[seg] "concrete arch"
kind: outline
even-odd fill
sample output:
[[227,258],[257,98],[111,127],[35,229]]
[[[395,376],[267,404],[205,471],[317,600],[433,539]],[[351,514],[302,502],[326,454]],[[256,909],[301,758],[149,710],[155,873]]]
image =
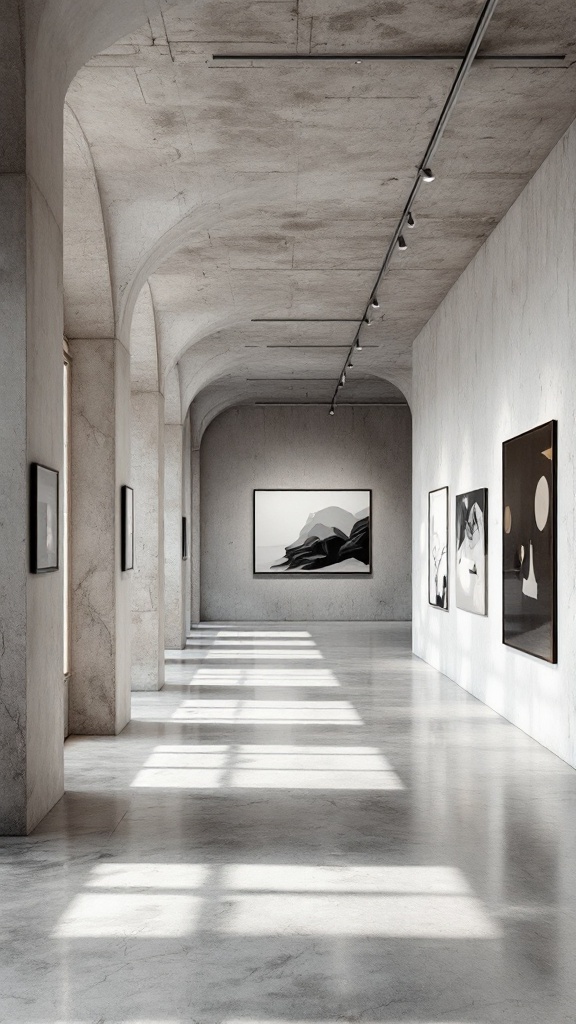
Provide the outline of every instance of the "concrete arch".
[[63,273],[64,295],[64,330],[67,338],[109,338],[114,336],[115,324],[107,242],[101,201],[92,154],[81,125],[69,105],[64,105],[64,218]]

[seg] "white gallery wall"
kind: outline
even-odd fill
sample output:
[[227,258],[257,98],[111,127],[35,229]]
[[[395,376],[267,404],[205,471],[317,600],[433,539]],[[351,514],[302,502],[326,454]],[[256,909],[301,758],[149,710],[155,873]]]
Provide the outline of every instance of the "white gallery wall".
[[[576,518],[575,514],[576,386],[576,123],[558,144],[445,299],[415,343],[413,393],[413,632],[415,652],[567,761],[576,767]],[[502,441],[552,419],[558,419],[558,665],[551,665],[502,645]],[[454,504],[457,493],[488,486],[488,614],[485,618],[455,608],[455,541]],[[447,612],[428,605],[427,510],[429,490],[447,485],[450,489],[449,556],[450,606]]]
[[[324,406],[283,406],[237,407],[222,414],[207,428],[200,450],[201,561],[201,618],[205,620],[405,620],[410,618],[411,417],[407,405],[340,407],[332,418]],[[372,489],[372,539],[373,575],[364,577],[253,575],[253,492],[254,488]]]

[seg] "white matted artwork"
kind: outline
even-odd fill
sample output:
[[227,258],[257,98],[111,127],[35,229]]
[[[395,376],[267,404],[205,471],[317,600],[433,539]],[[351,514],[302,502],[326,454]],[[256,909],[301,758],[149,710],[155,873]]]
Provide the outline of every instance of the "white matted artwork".
[[456,604],[458,608],[481,615],[486,615],[487,604],[487,488],[481,488],[461,494],[456,497]]
[[316,490],[295,489],[266,490],[254,490],[254,574],[318,575],[323,574],[370,574],[372,570],[371,545],[371,489],[338,490],[334,489]]
[[429,514],[428,518],[429,532],[429,604],[444,610],[448,610],[448,488],[444,487],[429,492]]

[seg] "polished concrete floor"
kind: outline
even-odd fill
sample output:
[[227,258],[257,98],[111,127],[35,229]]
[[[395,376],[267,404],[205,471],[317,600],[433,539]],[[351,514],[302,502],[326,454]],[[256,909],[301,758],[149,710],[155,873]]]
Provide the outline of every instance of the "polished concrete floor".
[[0,840],[0,1021],[4,1024],[249,1024],[340,1021],[473,1024],[556,1024],[576,1021],[576,772],[409,653],[408,625],[357,624],[207,625],[194,630],[187,649],[168,657],[166,688],[159,694],[135,694],[133,722],[119,738],[74,738],[66,743],[67,794],[29,839]]

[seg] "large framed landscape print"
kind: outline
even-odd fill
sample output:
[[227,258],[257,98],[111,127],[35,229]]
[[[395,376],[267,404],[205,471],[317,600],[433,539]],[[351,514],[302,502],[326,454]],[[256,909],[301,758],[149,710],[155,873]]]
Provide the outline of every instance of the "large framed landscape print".
[[372,570],[371,537],[371,490],[318,490],[290,489],[270,490],[254,490],[254,573],[270,575],[370,574]]
[[455,590],[457,608],[481,615],[485,615],[487,606],[487,505],[488,491],[484,487],[461,494],[456,497],[456,581]]
[[429,604],[444,610],[448,610],[448,488],[444,487],[429,492],[428,525],[429,539],[428,558]]
[[503,643],[551,663],[557,662],[557,630],[556,509],[557,421],[551,421],[503,443]]

